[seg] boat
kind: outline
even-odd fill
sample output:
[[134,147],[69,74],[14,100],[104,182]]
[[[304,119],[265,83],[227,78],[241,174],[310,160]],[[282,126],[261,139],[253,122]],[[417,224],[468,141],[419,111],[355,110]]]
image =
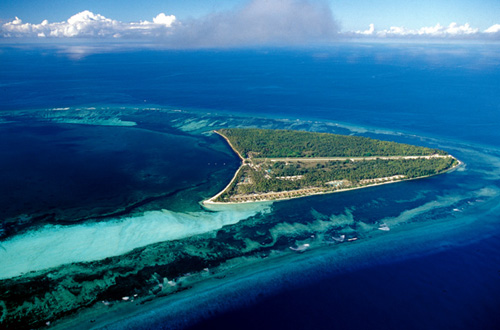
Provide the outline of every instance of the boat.
[[300,245],[297,248],[293,247],[288,247],[293,251],[300,252],[304,252],[306,250],[310,247],[310,244],[306,244],[308,243]]
[[338,242],[343,242],[345,239],[345,235],[341,235],[337,237],[333,236],[332,235],[332,239]]
[[380,225],[378,229],[382,231],[390,231],[390,228],[386,225],[388,224],[383,223],[381,224]]

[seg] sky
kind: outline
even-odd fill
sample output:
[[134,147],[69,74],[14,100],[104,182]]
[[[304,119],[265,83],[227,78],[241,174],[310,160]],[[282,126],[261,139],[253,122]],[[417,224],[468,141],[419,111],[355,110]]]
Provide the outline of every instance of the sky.
[[323,43],[346,38],[365,38],[388,39],[395,38],[418,39],[472,39],[500,41],[500,0],[410,0],[406,1],[386,0],[165,0],[138,1],[134,0],[1,0],[0,5],[0,39],[39,38],[108,38],[124,40],[147,38],[158,40],[167,45],[179,47],[209,47],[250,45]]

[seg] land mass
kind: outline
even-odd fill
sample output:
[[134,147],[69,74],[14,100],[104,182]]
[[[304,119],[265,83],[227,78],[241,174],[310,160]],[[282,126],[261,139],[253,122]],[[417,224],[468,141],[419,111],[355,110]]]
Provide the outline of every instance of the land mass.
[[300,131],[259,129],[229,128],[213,131],[224,138],[241,160],[241,165],[228,185],[218,194],[203,202],[206,205],[281,200],[319,194],[336,192],[407,180],[422,178],[443,173],[459,165],[459,160],[442,150],[406,144],[372,139],[364,137]]

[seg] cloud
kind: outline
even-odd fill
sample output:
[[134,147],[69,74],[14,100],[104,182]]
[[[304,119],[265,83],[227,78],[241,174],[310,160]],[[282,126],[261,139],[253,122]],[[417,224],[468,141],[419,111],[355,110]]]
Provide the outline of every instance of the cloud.
[[454,22],[447,26],[443,26],[439,24],[429,27],[424,27],[417,29],[410,29],[403,27],[390,27],[389,29],[379,30],[375,29],[374,24],[370,24],[369,30],[349,32],[344,33],[345,36],[352,37],[365,37],[384,38],[431,39],[456,39],[460,40],[477,39],[494,39],[500,37],[500,24],[494,25],[482,32],[477,28],[473,28],[468,23],[461,25]]
[[339,28],[333,17],[329,6],[321,1],[291,0],[252,0],[232,10],[213,13],[201,18],[179,22],[174,15],[166,15],[162,12],[151,21],[145,21],[125,23],[86,11],[81,12],[71,17],[67,21],[50,23],[46,20],[39,24],[25,23],[17,17],[12,21],[4,24],[0,27],[0,35],[6,38],[22,37],[27,38],[101,38],[158,39],[165,45],[171,47],[207,47],[281,44],[285,45],[311,43],[331,40],[338,36]]
[[353,32],[356,34],[363,35],[374,35],[375,29],[375,28],[373,23],[369,25],[369,29],[362,31],[357,31]]
[[285,44],[308,44],[318,42],[330,41],[338,37],[339,27],[334,19],[329,6],[321,2],[289,0],[253,0],[233,10],[212,14],[200,19],[187,22],[176,33],[179,44],[190,46],[211,46]]
[[93,38],[97,37],[102,38],[139,37],[144,35],[157,37],[167,35],[177,20],[173,15],[167,16],[163,13],[153,18],[153,22],[145,21],[126,23],[107,18],[99,14],[95,14],[87,10],[70,17],[67,21],[50,23],[46,19],[39,24],[25,23],[17,17],[13,21],[6,23],[1,26],[0,32],[3,37],[14,37],[31,38],[35,37],[70,38],[76,37]]
[[485,33],[498,34],[500,31],[500,24],[495,24],[484,31]]
[[298,45],[327,44],[340,39],[358,39],[362,38],[379,39],[441,39],[464,40],[500,40],[500,24],[496,24],[483,31],[473,27],[468,23],[462,25],[455,23],[444,26],[437,24],[433,26],[414,29],[393,26],[388,29],[377,30],[372,23],[367,30],[357,31],[341,31],[326,1],[300,0],[250,0],[233,9],[212,13],[200,18],[186,20],[181,22],[173,15],[159,14],[150,21],[123,22],[108,18],[87,10],[79,13],[62,22],[49,22],[45,20],[38,24],[26,23],[17,17],[11,21],[0,25],[0,38],[30,38],[34,39],[47,38],[71,38],[128,40],[132,39],[153,43],[158,46],[169,48],[201,48],[280,45]]
[[473,35],[478,33],[480,29],[473,28],[467,23],[463,25],[459,25],[456,23],[452,23],[448,26],[443,26],[439,24],[431,27],[423,27],[419,29],[407,29],[403,27],[392,27],[387,30],[378,31],[377,35],[382,37],[389,36],[413,36],[436,37],[451,37]]

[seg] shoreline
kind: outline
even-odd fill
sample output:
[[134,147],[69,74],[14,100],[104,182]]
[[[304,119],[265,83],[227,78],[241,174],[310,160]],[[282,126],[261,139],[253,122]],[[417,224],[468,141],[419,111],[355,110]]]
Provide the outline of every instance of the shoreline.
[[223,138],[224,138],[231,148],[238,156],[241,160],[243,163],[245,160],[241,154],[237,151],[231,143],[229,139],[227,137],[220,133],[215,130],[211,131],[222,137]]
[[233,146],[230,142],[229,139],[215,130],[213,130],[213,132],[222,137],[228,144],[233,151],[237,154],[241,161],[241,163],[239,167],[233,176],[233,177],[229,183],[218,193],[207,200],[201,202],[202,207],[203,206],[207,205],[205,204],[218,203],[212,201],[217,198],[222,194],[232,185],[234,180],[236,179],[238,174],[242,169],[244,165],[244,159],[240,154]]
[[[319,195],[329,194],[349,191],[383,185],[427,178],[443,174],[455,169],[464,163],[459,160],[450,154],[443,156],[436,155],[418,156],[401,156],[407,159],[407,157],[413,159],[418,158],[449,157],[455,159],[458,163],[450,168],[438,173],[414,178],[402,179],[394,181],[389,181],[335,190],[314,192],[296,196],[270,199],[256,199],[248,201],[236,202],[219,202],[213,201],[216,199],[226,191],[233,183],[239,173],[245,165],[244,163],[245,159],[241,155],[234,147],[226,136],[214,130],[213,132],[224,138],[224,139],[241,160],[241,164],[231,180],[220,192],[208,199],[201,202],[200,204],[209,210],[216,206],[225,206],[246,205],[254,203],[263,203],[268,202],[283,201]],[[395,159],[394,156],[388,157],[380,156],[382,157],[369,157],[374,159],[379,158],[384,159]],[[286,191],[278,192],[281,194],[292,193],[299,190],[293,190],[291,191]],[[338,157],[324,157],[323,159],[341,159]],[[312,187],[310,188],[302,188],[305,189],[316,189],[319,187]],[[247,195],[251,198],[253,197],[257,198],[258,196]],[[262,193],[262,195],[266,194],[274,192],[269,192],[267,193]],[[284,158],[285,160],[294,158]],[[350,159],[353,157],[344,157]],[[357,161],[359,157],[355,157]]]

